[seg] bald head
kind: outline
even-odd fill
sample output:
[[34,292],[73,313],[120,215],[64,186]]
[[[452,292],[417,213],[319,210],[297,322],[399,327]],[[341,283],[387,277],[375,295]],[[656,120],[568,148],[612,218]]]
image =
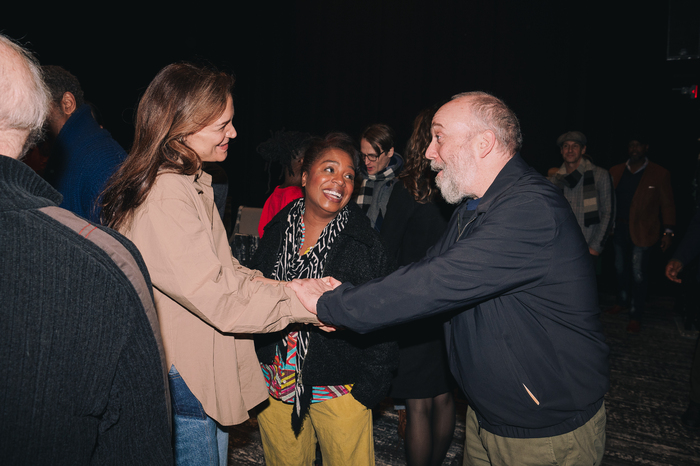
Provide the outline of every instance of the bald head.
[[22,157],[31,146],[40,137],[43,124],[48,112],[49,95],[42,78],[41,71],[37,62],[31,53],[4,35],[0,33],[0,94],[2,98],[0,102],[0,154],[16,158]]
[[489,130],[493,132],[497,140],[506,152],[511,156],[518,152],[522,145],[522,136],[519,121],[514,113],[503,101],[492,95],[481,91],[472,91],[458,94],[452,97],[451,102],[462,102],[468,105],[471,112],[470,125],[473,132]]
[[431,162],[431,168],[437,172],[436,182],[445,200],[451,203],[457,203],[466,198],[478,198],[482,197],[500,171],[519,149],[522,141],[518,120],[510,109],[500,99],[482,92],[471,92],[457,95],[437,111],[432,122],[432,140],[426,152],[426,156]]

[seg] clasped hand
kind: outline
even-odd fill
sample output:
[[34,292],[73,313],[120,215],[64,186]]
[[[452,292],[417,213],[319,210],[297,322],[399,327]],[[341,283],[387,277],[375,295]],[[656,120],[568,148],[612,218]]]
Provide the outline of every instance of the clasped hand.
[[[312,314],[317,315],[317,304],[319,299],[325,292],[333,290],[339,286],[341,282],[332,277],[324,277],[320,279],[295,279],[285,285],[294,291],[302,304]],[[317,326],[323,330],[328,332],[336,330],[336,326],[321,324]]]

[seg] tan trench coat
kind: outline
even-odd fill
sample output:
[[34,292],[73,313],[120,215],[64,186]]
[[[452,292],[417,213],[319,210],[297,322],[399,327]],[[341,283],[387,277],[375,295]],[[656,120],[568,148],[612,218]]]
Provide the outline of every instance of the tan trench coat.
[[222,425],[239,424],[248,418],[247,411],[266,399],[268,394],[250,335],[240,335],[281,330],[293,321],[316,322],[316,318],[306,311],[290,289],[251,281],[259,272],[242,267],[232,255],[223,224],[215,207],[210,174],[201,172],[197,175],[160,174],[146,200],[135,212],[132,225],[121,232],[135,243],[144,258],[153,284],[156,308],[158,312],[168,368],[174,364],[192,392],[202,404],[206,413]]

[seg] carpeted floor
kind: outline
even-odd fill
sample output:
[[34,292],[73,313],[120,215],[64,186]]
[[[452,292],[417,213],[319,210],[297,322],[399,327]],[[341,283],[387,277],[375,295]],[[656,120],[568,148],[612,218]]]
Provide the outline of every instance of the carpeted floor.
[[[611,387],[606,397],[607,415],[607,435],[605,459],[603,463],[607,466],[619,466],[637,464],[660,466],[700,465],[700,432],[689,431],[680,423],[679,418],[687,407],[689,399],[689,377],[697,332],[685,332],[673,312],[674,302],[672,298],[651,296],[648,311],[639,336],[626,333],[628,315],[602,315],[607,341],[611,349],[610,360]],[[612,299],[606,303],[602,300],[603,304],[613,305]]]
[[[690,369],[697,333],[684,331],[678,322],[678,316],[674,315],[674,302],[672,298],[650,295],[647,315],[639,336],[626,333],[627,314],[614,315],[600,314],[610,348],[611,387],[606,397],[607,417],[607,439],[604,466],[620,466],[642,464],[656,466],[700,465],[700,431],[689,431],[680,424],[679,417],[687,407]],[[376,410],[374,433],[377,465],[404,465],[403,444],[396,431],[397,417],[388,399]],[[254,418],[247,422],[231,429],[231,440],[228,465],[264,465],[259,433]],[[444,465],[449,466],[461,465],[464,433],[464,403],[459,403],[455,436]],[[612,296],[601,296],[601,308],[613,305]]]

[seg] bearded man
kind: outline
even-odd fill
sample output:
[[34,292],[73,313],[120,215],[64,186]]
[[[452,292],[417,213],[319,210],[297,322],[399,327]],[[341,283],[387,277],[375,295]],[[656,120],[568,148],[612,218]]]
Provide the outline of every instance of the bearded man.
[[446,201],[458,204],[445,234],[423,260],[401,268],[387,276],[356,287],[327,277],[320,280],[296,280],[290,283],[305,306],[327,325],[341,326],[362,333],[443,313],[452,317],[444,327],[451,371],[469,400],[466,425],[465,465],[512,464],[524,465],[559,464],[600,464],[604,453],[606,424],[604,398],[609,385],[607,351],[600,321],[595,276],[588,247],[571,208],[559,189],[526,164],[519,154],[522,138],[517,117],[501,100],[482,92],[459,94],[439,109],[433,119],[431,143],[426,154],[437,174],[437,183]]

